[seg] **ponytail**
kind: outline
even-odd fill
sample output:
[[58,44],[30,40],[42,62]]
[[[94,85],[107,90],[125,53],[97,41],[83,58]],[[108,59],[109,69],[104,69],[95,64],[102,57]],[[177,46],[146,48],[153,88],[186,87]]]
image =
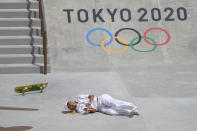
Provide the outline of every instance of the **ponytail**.
[[76,112],[77,114],[76,109],[73,110],[69,113],[72,114],[76,114]]

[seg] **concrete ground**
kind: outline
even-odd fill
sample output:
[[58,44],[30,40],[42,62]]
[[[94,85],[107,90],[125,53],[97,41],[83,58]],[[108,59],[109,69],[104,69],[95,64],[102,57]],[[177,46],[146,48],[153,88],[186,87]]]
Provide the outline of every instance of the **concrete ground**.
[[[197,0],[121,0],[82,0],[44,0],[45,13],[47,29],[47,33],[49,52],[49,61],[52,73],[47,75],[35,74],[9,75],[0,75],[0,131],[20,131],[28,129],[34,131],[136,131],[197,131],[197,49],[197,28],[196,24],[197,18]],[[119,30],[123,28],[133,28],[139,31],[142,35],[148,28],[159,27],[168,31],[171,37],[170,42],[166,45],[159,47],[154,52],[144,53],[136,52],[132,50],[128,50],[120,54],[111,53],[107,52],[88,43],[86,39],[86,35],[92,28],[107,28],[113,35]],[[111,95],[115,98],[131,102],[138,106],[140,112],[140,116],[135,116],[131,118],[123,116],[111,116],[99,113],[96,113],[83,116],[78,114],[73,115],[64,113],[64,100],[74,99],[79,94],[84,94],[89,93],[99,95],[106,93]],[[48,82],[49,84],[43,94],[34,92],[23,96],[14,92],[16,86],[26,85],[41,82]],[[90,17],[88,22],[83,23],[78,21],[77,13],[79,9],[84,9],[88,11]],[[153,32],[150,37],[159,43],[163,43],[167,37],[161,32]],[[123,9],[130,9],[132,14],[131,21],[127,22],[123,21],[120,14]],[[90,40],[101,43],[108,35],[101,32],[96,32]],[[137,36],[135,32],[126,32],[119,35],[128,42]],[[101,15],[105,22],[103,22],[97,17],[98,22],[95,22],[92,10],[98,11],[103,8]],[[152,11],[158,8],[161,13],[162,19],[158,21],[153,20]],[[187,9],[187,20],[180,19],[177,12],[181,8]],[[114,23],[106,9],[113,10],[117,8],[118,9]],[[122,50],[123,46],[114,42],[107,48],[113,50]],[[71,13],[72,23],[68,22],[67,14],[63,9],[68,9],[75,10]],[[146,47],[144,41],[136,47],[145,50],[150,48],[150,46]],[[143,17],[143,12],[148,22],[139,22],[139,18]],[[176,20],[170,21],[165,20],[166,15]],[[148,11],[147,16],[145,12],[138,11],[143,8]],[[38,44],[36,38],[31,40]],[[180,13],[183,14],[183,9]]]
[[[119,72],[69,72],[62,74],[58,74],[38,75],[34,74],[20,75],[0,75],[0,130],[3,131],[7,129],[15,129],[15,131],[20,128],[27,129],[34,131],[63,131],[67,130],[72,131],[116,131],[120,130],[125,131],[197,131],[197,66],[195,65],[190,66],[186,65],[185,67],[167,68],[169,67],[156,68],[149,68],[141,70],[133,69],[129,72],[125,71]],[[116,98],[131,102],[132,102],[138,106],[141,115],[130,118],[123,116],[110,116],[99,113],[91,114],[83,116],[78,114],[73,115],[64,113],[63,104],[65,100],[72,99],[79,94],[83,94],[86,93],[93,93],[96,95],[107,93]],[[30,93],[23,96],[14,92],[14,88],[17,86],[35,83],[39,83],[41,82],[48,82],[49,84],[47,89],[42,93]],[[11,107],[26,108],[32,108],[38,110],[29,111],[12,109]],[[10,107],[6,110],[5,107]]]

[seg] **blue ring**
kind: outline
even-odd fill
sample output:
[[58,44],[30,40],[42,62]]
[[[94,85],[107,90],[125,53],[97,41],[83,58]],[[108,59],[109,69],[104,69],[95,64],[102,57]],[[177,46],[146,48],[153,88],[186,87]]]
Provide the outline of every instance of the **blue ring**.
[[93,29],[88,32],[86,36],[86,40],[91,44],[95,46],[101,46],[101,44],[96,44],[89,40],[89,35],[93,32],[97,30],[102,30],[106,32],[110,35],[110,39],[111,38],[109,42],[105,43],[105,47],[106,46],[112,43],[113,39],[113,36],[111,32],[103,28],[95,28]]

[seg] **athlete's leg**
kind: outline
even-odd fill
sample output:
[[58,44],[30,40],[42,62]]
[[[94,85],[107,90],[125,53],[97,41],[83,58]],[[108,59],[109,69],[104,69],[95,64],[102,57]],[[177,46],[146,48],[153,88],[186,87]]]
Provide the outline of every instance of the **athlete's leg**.
[[133,110],[137,108],[136,106],[131,103],[125,101],[119,100],[113,98],[109,95],[107,94],[105,94],[101,96],[101,101],[102,105],[104,105],[110,107],[122,109],[128,109]]
[[124,101],[115,99],[114,97],[112,103],[113,101],[112,105],[113,103],[113,107],[122,109],[126,109],[135,110],[137,108],[134,104]]
[[109,115],[117,115],[130,116],[131,114],[131,110],[123,109],[125,110],[121,109],[123,110],[119,109],[115,109],[108,107],[102,107],[98,110],[101,112]]

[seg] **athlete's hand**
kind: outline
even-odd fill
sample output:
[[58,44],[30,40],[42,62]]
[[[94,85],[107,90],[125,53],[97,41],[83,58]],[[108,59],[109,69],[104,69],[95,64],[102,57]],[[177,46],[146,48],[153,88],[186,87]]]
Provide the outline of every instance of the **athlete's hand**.
[[88,106],[92,104],[91,103],[87,103],[84,105]]
[[86,108],[83,110],[89,113],[95,113],[96,111],[96,109],[90,108]]
[[90,109],[89,108],[86,108],[83,110],[87,112],[90,113]]

